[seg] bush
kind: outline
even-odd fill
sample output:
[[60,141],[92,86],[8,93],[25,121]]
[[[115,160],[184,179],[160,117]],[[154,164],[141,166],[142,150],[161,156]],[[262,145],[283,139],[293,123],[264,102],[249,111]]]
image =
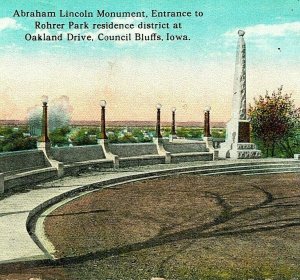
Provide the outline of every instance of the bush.
[[11,127],[1,127],[0,130],[0,135],[4,137],[0,140],[0,152],[4,152],[15,151],[24,150],[35,149],[37,146],[37,139],[34,137],[30,137],[26,136],[25,137],[23,133],[27,133],[28,131],[26,127],[22,128],[18,128],[17,130]]
[[176,133],[178,137],[193,138],[193,139],[198,138],[202,138],[203,134],[203,129],[197,128],[189,128],[181,127],[177,129]]
[[54,131],[50,132],[49,136],[52,146],[62,146],[67,145],[69,144],[68,137],[69,133],[71,132],[71,128],[67,126],[59,128],[56,128]]
[[90,136],[95,134],[90,134],[90,133],[89,129],[83,128],[81,128],[77,130],[71,135],[70,134],[70,139],[71,139],[73,144],[77,146],[86,145],[92,145],[97,144],[97,140],[95,136],[95,138],[93,138]]

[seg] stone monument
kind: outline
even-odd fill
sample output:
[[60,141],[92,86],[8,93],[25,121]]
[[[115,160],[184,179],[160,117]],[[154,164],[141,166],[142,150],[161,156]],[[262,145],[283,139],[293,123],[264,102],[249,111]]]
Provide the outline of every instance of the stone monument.
[[237,45],[236,58],[234,82],[233,88],[232,111],[231,118],[226,127],[226,138],[225,142],[221,144],[219,151],[219,158],[231,158],[235,159],[244,158],[257,158],[261,157],[261,152],[256,149],[256,145],[250,142],[250,123],[247,119],[246,100],[246,45],[243,37],[245,33],[243,30],[239,30],[238,33],[239,37]]

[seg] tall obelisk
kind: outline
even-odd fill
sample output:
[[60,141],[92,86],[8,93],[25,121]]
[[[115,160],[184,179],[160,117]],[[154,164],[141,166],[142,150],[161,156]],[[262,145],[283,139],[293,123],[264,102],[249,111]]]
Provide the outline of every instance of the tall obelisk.
[[236,55],[235,74],[234,78],[233,95],[233,103],[232,114],[235,119],[246,120],[246,47],[244,37],[245,32],[239,29],[238,33],[239,37],[237,45]]
[[232,110],[231,118],[226,127],[226,139],[225,143],[222,143],[219,152],[219,157],[224,158],[255,158],[260,157],[260,151],[256,150],[255,144],[250,143],[250,124],[247,119],[246,100],[246,46],[244,38],[245,33],[242,29],[237,32],[239,36],[237,44],[236,57],[234,81],[233,89]]

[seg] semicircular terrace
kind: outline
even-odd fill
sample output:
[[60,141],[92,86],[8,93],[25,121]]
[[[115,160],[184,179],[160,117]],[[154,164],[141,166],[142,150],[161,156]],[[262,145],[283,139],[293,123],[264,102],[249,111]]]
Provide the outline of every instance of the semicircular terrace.
[[14,261],[38,259],[44,259],[49,257],[33,241],[27,232],[27,228],[34,232],[36,218],[49,207],[67,199],[72,199],[83,192],[117,185],[133,181],[166,176],[174,176],[177,174],[191,174],[209,175],[214,174],[218,175],[223,174],[241,174],[245,175],[271,173],[287,173],[300,171],[300,161],[293,160],[255,159],[257,160],[247,160],[204,162],[183,163],[175,165],[173,164],[164,164],[152,166],[144,166],[90,173],[84,173],[80,176],[70,177],[66,177],[47,182],[34,186],[29,184],[23,187],[22,192],[17,192],[10,196],[2,198],[0,206],[1,216],[1,253],[2,251],[0,262],[10,262]]

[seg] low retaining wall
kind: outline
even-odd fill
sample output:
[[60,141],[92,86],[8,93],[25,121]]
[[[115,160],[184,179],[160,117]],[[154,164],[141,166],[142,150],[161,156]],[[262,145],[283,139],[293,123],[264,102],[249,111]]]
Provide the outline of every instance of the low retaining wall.
[[100,159],[102,160],[94,160],[82,162],[77,162],[70,164],[68,164],[64,165],[63,169],[64,175],[69,176],[79,175],[81,173],[92,171],[100,171],[104,169],[114,168],[114,165],[112,160]]
[[208,149],[205,142],[194,142],[188,143],[178,142],[180,143],[172,142],[164,142],[164,149],[172,154],[185,153],[193,153],[204,152],[208,152]]
[[119,161],[119,167],[129,167],[140,166],[149,165],[164,164],[165,162],[165,156],[153,155],[150,155],[146,156],[136,157],[120,158]]
[[57,169],[52,167],[50,163],[45,155],[43,151],[37,150],[29,150],[27,151],[20,151],[4,153],[0,154],[0,193],[8,190],[15,187],[23,185],[29,185],[33,184],[50,179],[57,178]]
[[22,186],[31,186],[40,182],[44,182],[44,181],[57,178],[57,169],[53,167],[49,167],[47,168],[34,170],[21,173],[6,177],[4,177],[4,190],[2,191],[6,191],[15,187]]
[[0,192],[16,186],[33,184],[59,176],[68,175],[76,175],[83,172],[92,170],[97,171],[109,168],[126,167],[161,164],[168,163],[178,163],[184,161],[208,161],[213,160],[213,153],[210,153],[205,142],[183,140],[171,142],[166,139],[158,139],[153,143],[137,143],[115,144],[102,143],[98,145],[67,147],[54,148],[39,150],[5,153],[0,155],[0,174],[3,173],[2,178],[0,175]]
[[63,165],[63,171],[64,175],[76,175],[83,172],[92,171],[90,170],[97,171],[107,168],[114,168],[113,161],[109,159],[106,159],[105,154],[101,145],[89,145],[87,146],[77,146],[69,147],[51,148],[49,158],[62,163]]
[[213,159],[213,153],[207,152],[201,152],[199,153],[194,153],[196,154],[191,153],[177,154],[171,154],[171,163],[189,162],[198,161],[212,161]]
[[210,161],[214,160],[214,153],[210,151],[208,147],[206,142],[183,140],[181,139],[175,140],[171,142],[167,141],[164,141],[164,147],[166,151],[170,152],[171,158],[171,163],[189,162],[198,161]]
[[115,155],[119,156],[119,167],[128,167],[137,166],[150,165],[161,164],[165,163],[165,155],[159,155],[157,145],[154,143],[125,143],[123,144],[109,144],[108,147],[110,152]]
[[79,146],[67,147],[51,148],[49,157],[55,160],[56,160],[65,164],[66,163],[82,162],[92,160],[105,159],[105,155],[101,146],[99,145],[92,145],[90,146]]
[[17,172],[21,170],[26,170],[42,168],[48,167],[51,165],[50,164],[46,159],[44,154],[43,151],[37,150],[30,150],[26,151],[18,151],[14,152],[0,153],[0,173],[12,174],[13,172]]
[[150,155],[158,155],[157,145],[154,143],[126,143],[122,144],[109,144],[108,146],[112,154],[119,156],[119,158],[124,158],[141,156]]

